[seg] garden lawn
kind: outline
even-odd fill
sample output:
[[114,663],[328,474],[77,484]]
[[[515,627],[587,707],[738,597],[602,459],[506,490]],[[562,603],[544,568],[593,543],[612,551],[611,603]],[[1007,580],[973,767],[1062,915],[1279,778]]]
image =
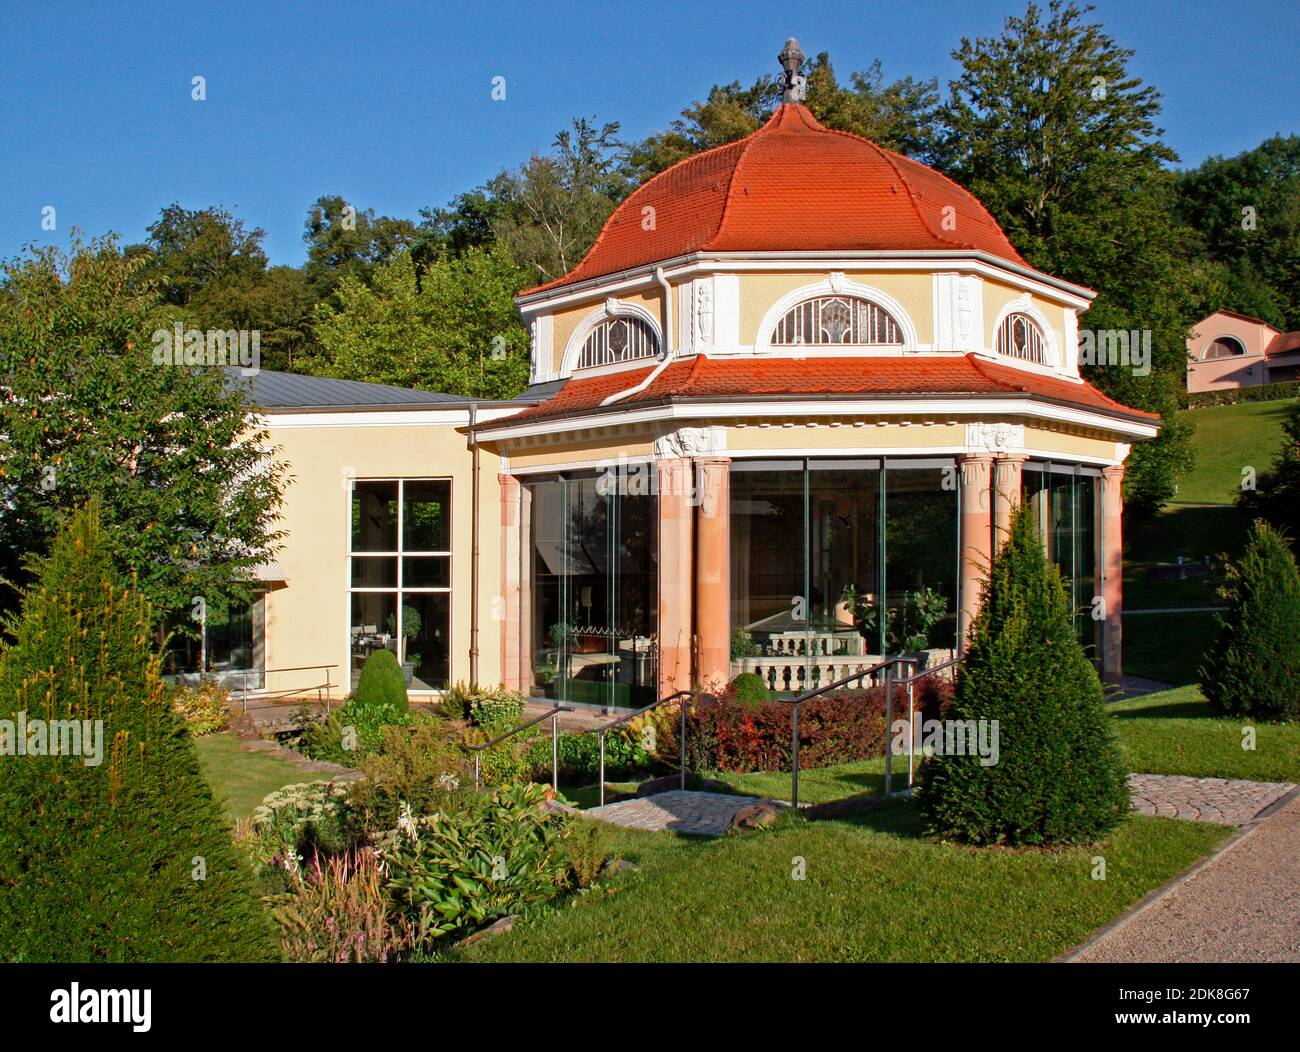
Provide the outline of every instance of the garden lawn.
[[1259,474],[1271,466],[1282,444],[1282,424],[1294,398],[1274,401],[1253,402],[1182,411],[1178,416],[1192,422],[1196,428],[1191,440],[1197,459],[1191,472],[1179,480],[1177,501],[1189,503],[1232,504],[1240,490],[1243,467],[1252,466]]
[[[804,768],[800,770],[799,790],[801,804],[816,804],[863,794],[882,795],[884,782],[884,758],[866,760],[818,768]],[[711,771],[701,773],[702,777],[725,783],[737,794],[789,802],[791,794],[791,777],[788,771],[740,773]],[[561,792],[568,801],[585,810],[599,804],[598,785],[579,787],[561,787]],[[895,757],[894,770],[894,790],[907,788],[907,756]],[[610,793],[634,793],[639,783],[633,782],[607,782],[607,802],[613,802]]]
[[286,785],[313,781],[314,777],[281,758],[243,749],[234,734],[222,732],[195,739],[202,772],[231,821],[248,818],[266,795]]
[[1179,613],[1125,614],[1123,618],[1123,656],[1125,673],[1176,686],[1194,684],[1198,678],[1197,671],[1203,659],[1203,655],[1213,642],[1217,633],[1217,614],[1210,612]]
[[1169,774],[1279,782],[1300,782],[1300,723],[1278,724],[1255,724],[1256,746],[1253,751],[1243,749],[1243,728],[1249,724],[1243,719],[1217,717],[1196,686],[1187,686],[1107,706],[1114,713],[1128,768],[1141,773]]
[[[748,961],[1047,961],[1066,951],[1216,846],[1231,830],[1204,824],[1134,816],[1102,845],[1048,851],[982,850],[929,841],[920,834],[918,815],[910,804],[896,803],[858,819],[817,822],[787,815],[776,828],[704,841],[622,829],[614,835],[614,848],[641,869],[624,872],[563,909],[458,954],[468,961],[606,962]],[[1092,880],[1094,855],[1106,857],[1106,880]],[[806,879],[791,879],[796,859],[806,863]]]

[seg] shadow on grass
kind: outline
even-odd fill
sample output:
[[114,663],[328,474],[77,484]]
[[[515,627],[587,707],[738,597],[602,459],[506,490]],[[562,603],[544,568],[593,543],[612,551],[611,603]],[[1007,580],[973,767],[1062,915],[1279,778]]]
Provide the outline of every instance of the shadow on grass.
[[1123,720],[1138,719],[1184,719],[1188,718],[1211,719],[1216,717],[1216,713],[1209,709],[1204,702],[1191,701],[1166,704],[1143,709],[1119,710],[1110,713],[1117,719]]
[[811,822],[835,822],[888,834],[902,838],[918,840],[927,839],[922,818],[917,807],[906,799],[896,798],[885,800],[877,796],[863,795],[808,808],[805,817]]

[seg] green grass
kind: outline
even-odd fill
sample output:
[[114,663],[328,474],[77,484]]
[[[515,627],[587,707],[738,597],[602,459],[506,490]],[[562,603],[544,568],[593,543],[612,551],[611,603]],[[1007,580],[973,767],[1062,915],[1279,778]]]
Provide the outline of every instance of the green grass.
[[[817,804],[863,794],[882,795],[884,784],[884,761],[884,757],[818,768],[802,768],[799,779],[799,796],[801,804]],[[708,775],[730,785],[736,792],[770,799],[789,801],[791,797],[791,775],[789,771],[779,772],[759,772],[739,774],[724,772]],[[895,757],[893,770],[895,792],[907,787],[907,757]]]
[[1177,686],[1195,683],[1204,652],[1213,641],[1217,628],[1215,613],[1177,613],[1168,614],[1126,615],[1123,619],[1123,653],[1125,673]]
[[[570,907],[462,952],[462,959],[473,961],[601,962],[752,961],[1048,961],[1077,943],[1217,845],[1230,831],[1205,824],[1134,816],[1102,845],[1048,851],[982,850],[931,841],[920,834],[918,815],[910,805],[898,802],[858,819],[816,822],[789,815],[774,829],[705,841],[620,829],[613,840],[619,853],[642,868],[615,876],[608,887],[577,898]],[[1092,880],[1093,857],[1106,858],[1106,880]],[[805,860],[806,880],[791,879],[796,858]]]
[[1188,563],[1201,563],[1207,555],[1213,557],[1224,551],[1235,557],[1243,546],[1250,518],[1234,507],[1197,507],[1170,504],[1154,517],[1131,524],[1124,538],[1124,603],[1128,609],[1156,609],[1178,607],[1219,605],[1221,601],[1215,592],[1223,578],[1217,572],[1178,579],[1157,578],[1151,574],[1156,564],[1174,564],[1180,556]]
[[1300,782],[1300,723],[1255,725],[1255,750],[1242,749],[1244,719],[1217,717],[1196,686],[1187,686],[1107,706],[1115,715],[1129,769],[1146,773],[1272,781]]
[[1197,459],[1193,470],[1179,481],[1177,501],[1191,503],[1232,504],[1240,490],[1243,467],[1250,466],[1261,472],[1271,466],[1282,443],[1282,425],[1287,411],[1295,400],[1286,400],[1246,403],[1184,411],[1179,417],[1191,420],[1195,426],[1193,441]]
[[233,734],[226,732],[195,739],[202,772],[231,821],[250,817],[266,795],[286,785],[312,781],[313,775],[278,757],[243,749]]
[[[807,804],[823,803],[861,794],[883,795],[884,781],[884,758],[866,760],[817,768],[801,768],[799,784],[800,802]],[[738,794],[768,799],[789,801],[791,794],[791,776],[789,770],[745,773],[723,772],[703,772],[703,777],[724,783]],[[561,786],[561,793],[574,805],[584,809],[599,805],[598,785],[579,787]],[[907,759],[905,755],[894,758],[894,790],[905,789],[907,784]],[[607,782],[607,803],[611,792],[633,793],[639,783],[633,782]]]

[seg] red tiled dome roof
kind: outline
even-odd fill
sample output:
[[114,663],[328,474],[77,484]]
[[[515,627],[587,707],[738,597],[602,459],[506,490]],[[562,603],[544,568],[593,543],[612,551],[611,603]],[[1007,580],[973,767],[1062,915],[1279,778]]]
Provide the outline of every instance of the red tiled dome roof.
[[856,135],[825,128],[802,103],[786,103],[752,136],[685,159],[644,183],[615,210],[585,258],[569,274],[527,292],[560,287],[697,251],[815,251],[968,249],[982,251],[1020,265],[1026,265],[987,210],[971,193],[932,169]]

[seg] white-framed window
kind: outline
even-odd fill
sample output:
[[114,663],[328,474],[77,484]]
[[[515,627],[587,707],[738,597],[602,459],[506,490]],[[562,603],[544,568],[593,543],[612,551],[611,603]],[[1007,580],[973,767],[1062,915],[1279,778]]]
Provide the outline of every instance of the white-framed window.
[[997,332],[996,349],[998,354],[1041,365],[1049,364],[1046,340],[1037,322],[1027,314],[1016,312],[1008,314],[1002,321]]
[[357,479],[351,483],[348,557],[351,658],[351,680],[354,687],[365,659],[376,649],[389,649],[396,656],[412,690],[440,689],[448,685],[450,672],[451,533],[451,480],[443,478]]
[[1220,336],[1207,345],[1201,356],[1203,360],[1214,360],[1245,355],[1245,349],[1241,342],[1232,336]]
[[580,355],[578,368],[588,368],[656,357],[659,353],[659,341],[653,328],[644,320],[635,316],[616,316],[604,320],[593,327],[586,337]]
[[870,300],[853,296],[830,295],[804,300],[787,311],[773,328],[771,346],[901,346],[904,341],[898,322],[885,310]]

